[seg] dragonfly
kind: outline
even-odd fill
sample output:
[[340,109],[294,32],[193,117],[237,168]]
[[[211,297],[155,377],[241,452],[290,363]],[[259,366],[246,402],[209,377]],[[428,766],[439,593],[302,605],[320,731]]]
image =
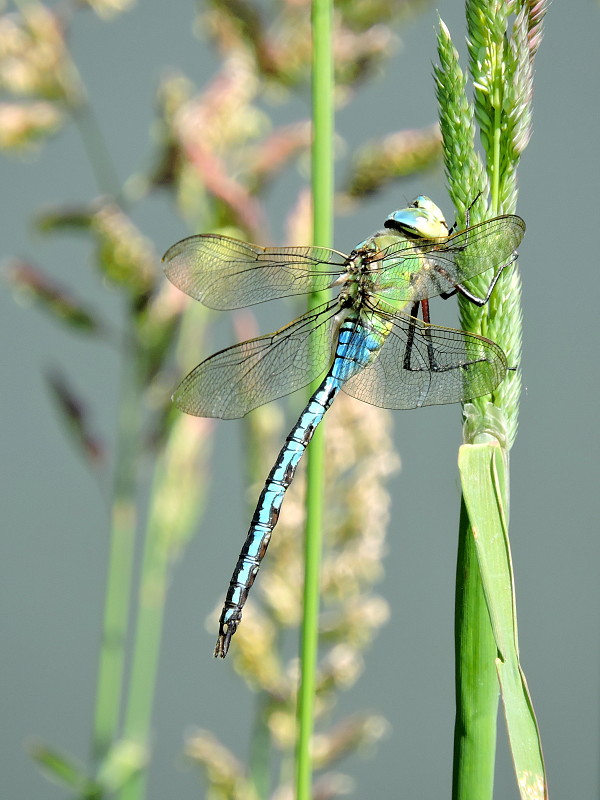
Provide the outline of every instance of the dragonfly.
[[[281,298],[332,289],[336,295],[274,332],[227,347],[204,360],[184,378],[172,397],[177,407],[190,415],[226,419],[241,418],[256,407],[301,389],[325,374],[288,436],[266,480],[232,576],[220,618],[214,657],[225,657],[275,527],[285,495],[310,440],[339,391],[381,408],[400,409],[461,402],[491,393],[505,377],[508,367],[503,350],[489,339],[460,330],[430,324],[429,299],[436,296],[446,298],[458,293],[481,307],[487,302],[502,271],[514,262],[526,223],[516,215],[501,215],[456,232],[448,228],[440,209],[428,198],[420,195],[407,207],[389,214],[382,229],[358,244],[349,255],[321,246],[263,247],[218,234],[196,234],[173,245],[163,257],[165,274],[175,286],[210,309],[231,310]],[[487,270],[495,270],[483,297],[476,296],[463,282]]]

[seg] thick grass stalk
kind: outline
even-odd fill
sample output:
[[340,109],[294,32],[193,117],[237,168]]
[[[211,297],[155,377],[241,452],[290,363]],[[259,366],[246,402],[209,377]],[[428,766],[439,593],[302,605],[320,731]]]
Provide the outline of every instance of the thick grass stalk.
[[[508,453],[516,435],[521,374],[515,369],[491,396],[476,399],[465,406],[465,442],[459,458],[463,495],[459,534],[456,609],[456,679],[457,713],[455,733],[453,800],[492,800],[498,683],[501,687],[520,793],[523,798],[543,798],[546,790],[539,734],[524,677],[519,664],[508,528],[509,490]],[[435,69],[449,191],[457,208],[459,223],[464,223],[469,209],[471,223],[497,214],[514,212],[516,201],[516,168],[530,134],[533,56],[541,38],[542,9],[502,0],[468,0],[466,6],[471,79],[475,90],[473,106],[465,98],[466,81],[446,27],[441,23],[438,44],[440,67]],[[520,276],[516,265],[503,273],[487,306],[480,310],[461,297],[459,304],[462,328],[492,338],[503,348],[511,365],[520,365],[522,329]],[[478,126],[485,159],[480,157],[475,146],[475,119]],[[487,277],[472,280],[470,288],[480,295]]]
[[[457,581],[455,607],[455,660],[456,714],[454,740],[453,800],[476,797],[480,800],[492,800],[494,776],[498,690],[494,664],[496,649],[484,596],[468,513],[463,498],[461,502],[457,562]],[[474,108],[467,101],[466,80],[448,30],[441,21],[438,39],[438,53],[440,64],[435,73],[446,168],[450,194],[456,207],[459,228],[466,223],[466,209],[471,208],[471,222],[486,217],[484,197],[489,184],[484,164],[475,146]],[[461,319],[462,327],[471,331],[478,322],[474,315],[472,320]]]
[[[312,795],[312,769],[310,748],[313,727],[318,641],[319,589],[324,482],[324,450],[323,423],[312,440],[308,455],[306,507],[304,608],[301,641],[301,673],[298,702],[298,722],[296,796],[297,800],[309,800]],[[333,206],[333,90],[332,19],[333,8],[331,0],[313,0],[312,7],[313,60],[312,69],[313,125],[312,160],[313,242],[321,246],[331,246]],[[323,299],[315,294],[310,297],[309,307],[316,307]]]

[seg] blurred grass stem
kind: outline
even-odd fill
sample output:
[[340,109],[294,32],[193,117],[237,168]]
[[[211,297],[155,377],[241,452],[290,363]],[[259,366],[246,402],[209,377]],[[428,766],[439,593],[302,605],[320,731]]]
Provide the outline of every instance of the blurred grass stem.
[[100,124],[92,107],[84,97],[72,111],[74,120],[77,126],[86,154],[94,175],[99,191],[110,196],[116,200],[120,200],[121,192],[119,178],[111,155],[106,143]]
[[116,737],[120,719],[126,641],[131,595],[135,535],[137,519],[136,502],[136,466],[141,417],[139,403],[141,388],[134,331],[130,330],[125,334],[121,370],[121,384],[119,408],[107,582],[97,688],[93,742],[93,755],[98,762],[104,758]]

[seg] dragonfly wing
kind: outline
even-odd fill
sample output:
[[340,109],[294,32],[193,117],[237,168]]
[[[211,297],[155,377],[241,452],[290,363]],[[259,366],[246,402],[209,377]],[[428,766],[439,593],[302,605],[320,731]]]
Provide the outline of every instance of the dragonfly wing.
[[227,419],[240,418],[256,407],[293,392],[307,385],[324,371],[331,361],[333,332],[338,305],[335,299],[302,316],[276,332],[240,343],[220,351],[205,360],[186,376],[173,395],[174,402],[184,412],[197,416]]
[[[330,286],[343,270],[347,258],[342,253],[322,247],[295,247],[265,248],[216,234],[203,234],[184,239],[171,247],[163,256],[164,270],[170,281],[181,290],[210,308],[221,310],[239,308],[278,298],[321,290]],[[331,265],[331,270],[323,269],[322,264]]]
[[417,244],[410,240],[397,243],[381,251],[377,258],[381,265],[377,279],[375,293],[388,299],[415,301],[426,299],[451,291],[456,285],[489,269],[496,269],[511,263],[525,232],[525,222],[517,215],[505,215],[488,220],[446,238],[421,241]]
[[410,409],[422,406],[463,402],[492,392],[505,376],[507,368],[506,358],[500,347],[486,338],[455,329],[432,326],[400,312],[388,320],[390,330],[377,358],[373,362],[343,385],[343,390],[352,396],[376,406],[393,409]]

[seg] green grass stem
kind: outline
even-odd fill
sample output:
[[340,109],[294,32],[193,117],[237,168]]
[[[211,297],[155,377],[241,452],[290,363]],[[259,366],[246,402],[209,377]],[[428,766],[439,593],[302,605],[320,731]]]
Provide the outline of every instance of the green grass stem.
[[[495,664],[497,649],[484,592],[474,537],[475,533],[465,502],[464,495],[469,483],[485,481],[487,476],[474,472],[463,476],[463,494],[460,513],[455,622],[456,713],[454,743],[453,800],[466,800],[473,797],[492,800],[493,795],[499,690]],[[489,116],[491,127],[486,165],[490,189],[490,217],[502,213],[500,198],[501,164],[501,116],[498,99],[502,95],[503,87],[500,79],[494,89],[496,103]],[[465,309],[467,328],[475,332],[486,330],[485,335],[496,339],[495,332],[495,297],[488,307],[476,312],[470,308]],[[508,473],[506,483],[502,488],[504,496],[508,496]],[[518,406],[511,409],[515,419],[518,412]],[[472,440],[476,441],[482,436],[479,432]],[[499,345],[506,347],[505,341],[499,340]],[[467,303],[458,303],[462,310]],[[496,292],[502,291],[502,287],[497,287]]]
[[[324,441],[322,424],[314,435],[308,454],[306,508],[304,607],[301,637],[301,672],[298,702],[298,725],[296,787],[296,800],[309,800],[312,796],[312,765],[310,748],[314,723],[314,699],[315,695],[318,642],[319,591],[324,482]],[[332,42],[332,0],[313,0],[312,7],[313,60],[312,71],[313,127],[312,160],[313,242],[321,246],[331,246],[333,207],[333,95],[334,88]],[[314,293],[309,300],[309,308],[316,307],[323,299]]]
[[170,560],[165,549],[161,545],[161,539],[165,532],[161,530],[161,518],[154,507],[149,520],[142,559],[138,605],[131,672],[124,725],[124,737],[129,743],[136,762],[132,777],[126,782],[118,796],[122,800],[139,800],[145,796],[147,772],[143,767],[149,762],[149,742],[153,703],[163,626]]
[[493,790],[497,724],[498,688],[495,665],[497,650],[489,620],[489,615],[482,587],[473,534],[463,497],[461,504],[457,562],[455,632],[455,659],[456,715],[454,735],[454,762],[452,798],[492,798]]
[[118,733],[124,674],[125,654],[132,584],[134,549],[137,517],[136,504],[136,467],[140,419],[139,406],[139,374],[136,356],[135,333],[126,336],[122,360],[121,394],[119,407],[117,441],[107,580],[97,687],[93,739],[93,756],[97,763],[105,758]]
[[204,496],[203,467],[209,452],[205,426],[195,420],[179,415],[172,425],[166,445],[158,460],[155,473],[141,567],[134,644],[124,724],[124,737],[131,776],[124,784],[119,795],[120,800],[141,800],[145,795],[147,772],[144,768],[150,759],[151,723],[167,595],[173,563],[194,528]]

